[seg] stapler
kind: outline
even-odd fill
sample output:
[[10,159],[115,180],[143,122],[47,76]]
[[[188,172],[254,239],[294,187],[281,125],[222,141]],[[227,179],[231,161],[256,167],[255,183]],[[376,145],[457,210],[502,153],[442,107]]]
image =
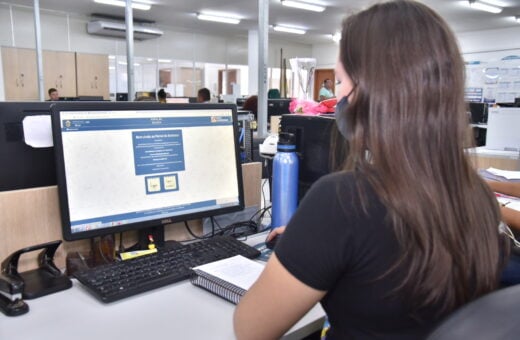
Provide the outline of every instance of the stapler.
[[0,274],[0,309],[6,316],[16,316],[24,314],[29,311],[29,307],[22,299],[22,295],[24,287],[24,280],[16,273],[14,274],[10,272],[6,265],[5,260],[2,264],[2,270]]
[[[9,316],[15,316],[24,314],[28,312],[29,308],[27,304],[21,299],[32,299],[49,294],[70,288],[73,285],[69,278],[62,274],[53,261],[54,255],[62,240],[55,241],[33,246],[27,247],[14,252],[3,261],[1,265],[0,284],[0,310],[5,314]],[[39,268],[20,273],[18,271],[18,264],[21,254],[42,249],[38,257],[39,263]]]

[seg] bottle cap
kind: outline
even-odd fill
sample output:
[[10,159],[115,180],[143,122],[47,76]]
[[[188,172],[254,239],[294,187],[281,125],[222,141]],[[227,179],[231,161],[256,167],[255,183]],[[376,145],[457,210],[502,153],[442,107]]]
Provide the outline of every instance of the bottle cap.
[[295,136],[293,133],[284,132],[280,132],[278,137],[277,150],[282,151],[291,151],[296,149]]

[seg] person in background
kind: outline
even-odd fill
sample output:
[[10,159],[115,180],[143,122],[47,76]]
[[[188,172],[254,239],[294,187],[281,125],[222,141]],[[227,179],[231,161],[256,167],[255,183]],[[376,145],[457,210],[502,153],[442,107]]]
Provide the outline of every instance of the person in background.
[[51,88],[48,90],[49,100],[50,101],[59,101],[59,94],[57,89],[55,88]]
[[258,103],[258,97],[257,95],[253,95],[249,97],[248,97],[244,103],[242,109],[243,110],[251,111],[255,117],[255,119],[257,119]]
[[499,232],[500,212],[494,195],[472,166],[465,151],[467,128],[464,97],[464,63],[453,32],[439,15],[422,3],[408,0],[382,2],[346,18],[343,24],[336,71],[338,104],[336,110],[338,129],[349,143],[349,154],[344,170],[321,177],[306,194],[277,244],[263,272],[234,310],[234,328],[237,339],[278,339],[320,301],[331,324],[327,339],[424,339],[440,320],[461,306],[496,289],[508,249],[505,238]]
[[319,101],[321,101],[335,97],[334,96],[334,94],[332,90],[332,80],[331,80],[327,78],[327,79],[324,80],[323,85],[321,88],[319,92]]
[[160,89],[157,94],[158,98],[158,101],[161,103],[166,103],[167,94],[164,89]]
[[197,102],[200,103],[205,103],[210,102],[210,100],[211,98],[209,89],[205,88],[202,88],[198,90],[197,98]]

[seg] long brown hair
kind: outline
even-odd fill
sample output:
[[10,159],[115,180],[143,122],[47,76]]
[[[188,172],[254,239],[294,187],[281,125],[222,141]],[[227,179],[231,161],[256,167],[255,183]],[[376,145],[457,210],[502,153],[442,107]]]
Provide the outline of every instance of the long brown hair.
[[394,1],[375,5],[364,11],[345,19],[340,46],[340,61],[356,86],[347,111],[339,113],[347,115],[348,140],[350,149],[346,168],[367,179],[386,207],[402,249],[401,257],[395,267],[404,266],[406,274],[399,289],[406,289],[416,309],[436,303],[446,312],[496,288],[501,263],[498,227],[500,216],[497,203],[491,192],[472,167],[464,151],[468,127],[464,101],[464,64],[454,36],[443,19],[425,5],[412,1]]

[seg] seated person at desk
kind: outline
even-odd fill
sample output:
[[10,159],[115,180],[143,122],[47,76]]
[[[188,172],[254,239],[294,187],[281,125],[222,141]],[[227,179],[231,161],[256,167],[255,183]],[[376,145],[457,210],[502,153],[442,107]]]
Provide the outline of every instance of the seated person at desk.
[[167,99],[167,94],[164,89],[160,89],[157,94],[158,98],[158,101],[161,103],[165,103],[167,102],[166,97]]
[[336,76],[340,84],[336,111],[338,127],[351,146],[345,170],[322,177],[309,190],[288,225],[261,275],[237,306],[234,317],[235,332],[238,339],[278,339],[319,301],[324,308],[330,323],[329,339],[423,339],[441,319],[462,305],[496,289],[498,285],[498,275],[503,265],[502,246],[506,244],[498,229],[500,212],[491,191],[473,168],[464,151],[467,124],[464,100],[464,64],[453,33],[441,17],[422,3],[411,1],[391,1],[375,5],[355,15],[347,17],[343,25]]
[[59,101],[59,94],[57,89],[55,88],[51,88],[48,90],[49,100],[50,101]]
[[211,98],[209,89],[205,88],[202,88],[198,90],[197,99],[197,103],[209,103]]
[[319,93],[319,101],[321,101],[332,98],[334,97],[334,93],[332,91],[332,80],[328,79],[325,79],[323,85],[320,90]]
[[242,109],[242,110],[251,111],[255,117],[255,119],[257,118],[258,104],[258,97],[257,95],[253,95],[249,97],[248,97],[244,103]]

